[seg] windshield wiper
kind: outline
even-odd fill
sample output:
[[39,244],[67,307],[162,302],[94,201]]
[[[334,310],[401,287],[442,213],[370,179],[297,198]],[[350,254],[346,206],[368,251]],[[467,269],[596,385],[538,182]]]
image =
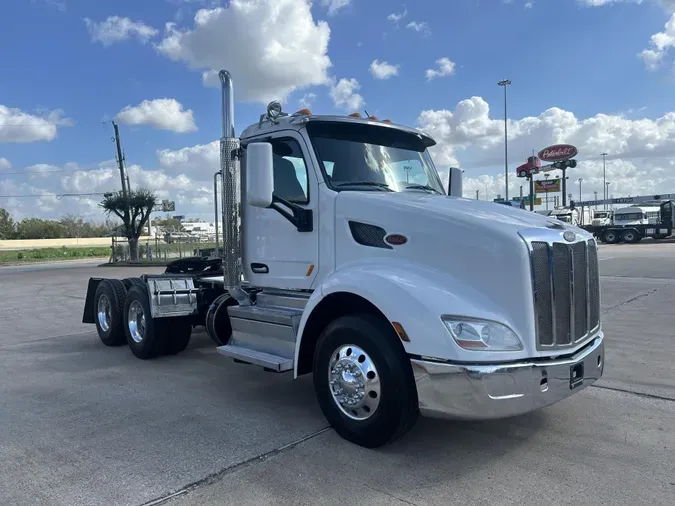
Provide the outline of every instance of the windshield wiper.
[[441,193],[436,189],[432,187],[427,185],[415,184],[410,184],[406,185],[405,189],[412,189],[429,190],[439,194]]
[[349,182],[344,182],[336,184],[335,187],[356,186],[374,186],[386,189],[390,191],[393,191],[387,184],[373,181],[347,181]]

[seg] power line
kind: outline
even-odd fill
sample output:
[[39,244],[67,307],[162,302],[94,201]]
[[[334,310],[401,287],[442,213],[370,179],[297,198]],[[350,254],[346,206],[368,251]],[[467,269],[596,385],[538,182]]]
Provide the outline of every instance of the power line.
[[55,197],[59,200],[65,197],[97,196],[104,195],[109,192],[95,192],[93,193],[75,193],[53,194],[35,194],[13,195],[0,195],[0,198],[32,198],[51,197]]

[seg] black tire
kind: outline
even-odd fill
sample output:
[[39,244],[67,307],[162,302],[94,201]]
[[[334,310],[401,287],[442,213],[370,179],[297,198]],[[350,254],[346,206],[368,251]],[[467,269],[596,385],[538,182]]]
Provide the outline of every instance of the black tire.
[[527,177],[527,175],[528,175],[526,171],[520,171],[518,175],[518,177]]
[[209,308],[207,312],[205,324],[208,335],[217,346],[224,346],[230,341],[232,334],[231,324],[227,308],[238,304],[237,301],[227,294],[224,294],[215,299]]
[[602,241],[608,244],[614,244],[619,242],[620,241],[620,237],[618,233],[612,230],[609,230],[604,233],[602,237]]
[[628,230],[623,232],[622,237],[623,241],[630,244],[639,242],[640,238],[639,234],[636,231],[632,230]]
[[[139,285],[134,285],[128,292],[124,304],[124,330],[126,335],[126,339],[132,352],[137,358],[145,360],[155,358],[163,352],[163,348],[166,326],[162,319],[155,320],[151,316],[151,311],[147,287]],[[135,310],[140,307],[144,317],[142,323],[137,322],[137,326],[140,327],[139,335],[132,333],[130,322],[130,310],[133,306]]]
[[163,318],[155,323],[161,322],[161,327],[164,327],[165,332],[164,353],[168,355],[175,355],[184,351],[187,347],[191,339],[192,325],[189,319],[184,317]]
[[145,281],[144,281],[140,278],[126,278],[122,280],[128,292],[134,285],[138,285],[145,286]]
[[[98,335],[102,343],[107,346],[120,346],[126,344],[126,338],[124,328],[124,318],[123,313],[124,303],[127,291],[124,285],[120,280],[114,279],[104,279],[98,285],[95,293],[94,302],[95,323]],[[109,308],[107,313],[107,317],[99,318],[99,308],[102,309],[105,305],[103,298],[108,302]]]
[[[318,402],[327,420],[340,436],[353,443],[366,448],[375,448],[391,442],[402,436],[414,426],[419,414],[417,393],[410,361],[394,330],[387,321],[370,314],[356,314],[341,317],[330,323],[320,336],[314,356],[313,371],[314,386]],[[379,404],[373,412],[368,411],[369,418],[360,421],[349,417],[334,399],[329,380],[330,363],[337,351],[346,344],[361,348],[374,364],[379,380]],[[373,391],[366,392],[370,387],[366,385],[364,393],[369,396]],[[360,356],[354,362],[362,362]],[[347,348],[347,353],[351,353],[351,348]]]

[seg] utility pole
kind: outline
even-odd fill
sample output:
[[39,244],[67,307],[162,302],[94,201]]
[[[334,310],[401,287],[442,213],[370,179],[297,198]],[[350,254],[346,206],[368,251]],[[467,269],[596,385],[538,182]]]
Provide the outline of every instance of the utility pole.
[[[124,210],[125,218],[125,225],[130,222],[129,208],[128,203],[128,188],[127,186],[128,180],[125,175],[124,162],[124,158],[122,152],[118,126],[114,121],[112,122],[114,130],[117,153],[118,166],[120,171],[122,189],[125,206]],[[132,231],[128,229],[127,233],[130,234]]]
[[505,79],[498,82],[498,86],[502,86],[504,89],[504,115],[505,149],[505,200],[509,200],[508,187],[508,138],[507,115],[507,86],[511,84],[511,79]]
[[[600,155],[603,157],[603,194],[604,192],[603,200],[607,200],[607,193],[606,170],[606,157],[609,153],[604,152]],[[605,204],[603,209],[607,209],[607,205]]]

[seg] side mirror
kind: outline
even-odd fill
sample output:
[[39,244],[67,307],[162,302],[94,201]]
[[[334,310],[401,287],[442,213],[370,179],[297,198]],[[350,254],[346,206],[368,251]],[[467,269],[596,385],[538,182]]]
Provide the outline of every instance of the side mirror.
[[463,197],[463,181],[462,183],[463,176],[463,172],[460,168],[450,167],[449,172],[448,195],[455,197]]
[[255,207],[267,208],[271,206],[274,187],[273,162],[272,144],[265,142],[256,142],[248,145],[246,149],[246,191],[248,204]]

